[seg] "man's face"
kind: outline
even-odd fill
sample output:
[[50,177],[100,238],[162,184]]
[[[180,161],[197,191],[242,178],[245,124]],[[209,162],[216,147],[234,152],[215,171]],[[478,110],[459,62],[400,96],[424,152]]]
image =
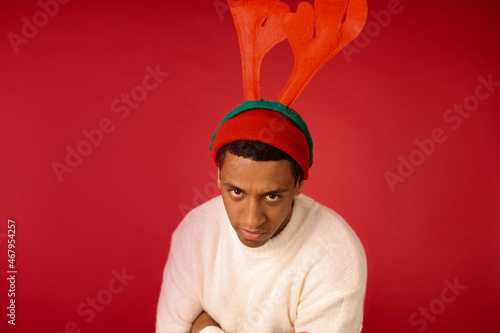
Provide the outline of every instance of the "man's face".
[[219,170],[218,186],[221,190],[224,205],[231,224],[243,244],[249,247],[260,247],[266,243],[286,226],[291,216],[293,198],[301,193],[304,181],[300,178],[296,184],[291,172],[291,166],[288,160],[258,162],[226,152],[223,168]]

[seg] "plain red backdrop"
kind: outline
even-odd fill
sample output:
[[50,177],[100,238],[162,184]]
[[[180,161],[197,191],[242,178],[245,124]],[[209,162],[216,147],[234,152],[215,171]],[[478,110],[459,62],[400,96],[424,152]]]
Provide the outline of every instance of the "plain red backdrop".
[[[1,332],[63,332],[74,324],[84,332],[154,332],[156,305],[171,234],[187,210],[216,195],[214,176],[216,171],[208,150],[211,136],[224,115],[243,101],[238,43],[232,20],[223,1],[74,1],[59,5],[58,11],[44,17],[40,3],[33,1],[2,1],[0,5],[1,182],[0,191]],[[442,117],[454,104],[473,103],[480,76],[500,82],[499,3],[495,1],[462,1],[402,0],[390,18],[378,15],[395,4],[396,0],[368,0],[370,25],[348,54],[341,52],[319,72],[294,105],[308,123],[315,145],[315,162],[303,192],[340,213],[355,229],[367,251],[369,274],[363,333],[440,332],[497,332],[500,306],[500,210],[499,161],[500,125],[498,85],[455,129]],[[286,42],[270,53],[263,65],[263,97],[274,100],[291,73],[293,58]],[[82,131],[95,129],[106,117],[114,128],[78,165],[58,179],[52,163],[65,163],[66,147],[86,149]],[[391,189],[386,179],[386,172],[397,173],[401,156],[407,160],[418,147],[414,140],[427,140],[435,128],[442,128],[447,140],[436,145],[434,152],[419,161],[414,171]],[[17,221],[16,327],[7,324],[7,218]],[[148,66],[170,74],[144,96],[139,95]],[[113,112],[112,103],[132,91],[143,100],[125,116],[125,111]],[[468,287],[449,303],[440,302],[448,280]],[[106,304],[90,318],[88,300],[96,297]],[[23,25],[37,19],[37,32],[24,27],[25,40],[14,47],[10,39],[23,37]],[[124,270],[129,279],[120,288],[113,275]],[[430,306],[429,319],[419,313]]]

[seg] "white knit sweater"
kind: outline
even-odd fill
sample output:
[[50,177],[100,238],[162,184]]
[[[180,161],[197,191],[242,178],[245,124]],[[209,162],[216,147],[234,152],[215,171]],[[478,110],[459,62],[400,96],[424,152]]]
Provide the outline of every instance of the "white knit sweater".
[[286,333],[290,331],[316,333],[359,333],[362,327],[363,307],[367,274],[365,253],[357,236],[345,221],[333,211],[302,194],[296,197],[290,221],[278,235],[259,248],[249,248],[242,244],[231,226],[223,205],[221,195],[196,208],[187,215],[173,234],[170,252],[164,272],[157,314],[156,333],[190,332],[192,323],[204,309],[222,328],[204,328],[203,333],[232,332]]

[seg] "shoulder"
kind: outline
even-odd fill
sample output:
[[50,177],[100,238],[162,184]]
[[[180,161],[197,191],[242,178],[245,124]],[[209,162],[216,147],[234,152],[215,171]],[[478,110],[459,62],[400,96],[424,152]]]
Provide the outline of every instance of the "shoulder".
[[199,223],[203,223],[203,221],[210,220],[219,219],[223,217],[224,212],[224,207],[221,194],[194,208],[184,217],[179,226],[195,224]]
[[323,205],[309,197],[301,194],[297,199],[297,203],[301,212],[302,226],[307,234],[316,241],[325,242],[325,246],[331,249],[335,249],[340,245],[351,248],[355,248],[362,247],[361,243],[355,232],[342,216],[330,208]]
[[301,229],[304,236],[304,240],[301,249],[318,258],[316,268],[331,276],[338,275],[338,272],[343,272],[344,276],[337,276],[337,279],[346,279],[344,282],[351,284],[362,284],[366,283],[367,268],[365,251],[360,240],[354,231],[344,218],[333,210],[304,195],[300,195],[297,202],[303,212]]
[[172,243],[178,241],[192,245],[192,242],[198,242],[204,239],[210,239],[210,234],[216,234],[216,232],[220,227],[223,222],[226,215],[222,199],[220,195],[191,210],[183,219],[177,227],[172,236]]

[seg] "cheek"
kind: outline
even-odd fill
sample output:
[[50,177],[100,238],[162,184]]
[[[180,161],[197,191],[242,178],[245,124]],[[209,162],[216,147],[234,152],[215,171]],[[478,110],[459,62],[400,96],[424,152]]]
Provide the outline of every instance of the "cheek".
[[238,209],[237,205],[233,202],[229,196],[229,194],[225,194],[227,195],[223,195],[223,201],[226,212],[231,223],[233,225],[237,222],[238,210]]
[[288,203],[283,205],[277,206],[267,210],[266,214],[268,219],[274,226],[278,227],[284,220],[287,216],[291,207]]

